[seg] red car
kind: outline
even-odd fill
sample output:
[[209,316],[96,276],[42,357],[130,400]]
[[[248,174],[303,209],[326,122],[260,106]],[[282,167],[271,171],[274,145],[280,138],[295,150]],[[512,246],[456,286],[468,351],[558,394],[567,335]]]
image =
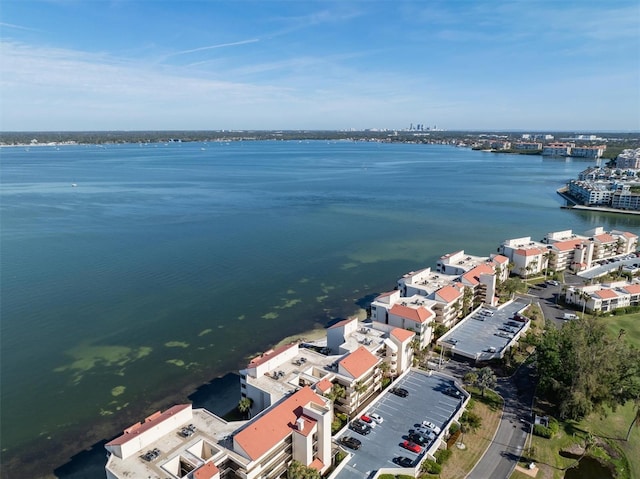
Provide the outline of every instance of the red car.
[[406,449],[415,453],[420,453],[422,450],[421,446],[411,441],[407,440],[406,440],[402,443],[402,447]]
[[373,422],[371,418],[370,417],[366,415],[363,415],[359,418],[366,423],[371,424]]

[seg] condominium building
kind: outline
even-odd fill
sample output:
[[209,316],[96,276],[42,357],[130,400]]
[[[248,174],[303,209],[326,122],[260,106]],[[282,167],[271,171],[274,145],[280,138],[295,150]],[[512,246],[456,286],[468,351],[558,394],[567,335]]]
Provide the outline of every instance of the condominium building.
[[567,303],[575,305],[590,313],[598,311],[605,312],[609,312],[619,308],[630,306],[640,306],[640,284],[623,281],[610,283],[572,287],[567,289],[566,296]]
[[580,235],[574,234],[571,229],[548,233],[540,242],[532,241],[530,237],[525,237],[506,240],[498,247],[499,252],[505,255],[514,264],[513,273],[524,276],[542,272],[546,267],[555,271],[569,270],[576,272],[590,268],[595,261],[602,259],[630,253],[636,250],[638,242],[638,236],[632,233],[613,230],[607,233],[602,227],[597,227]]
[[640,148],[635,149],[626,149],[621,152],[616,158],[616,167],[622,169],[640,169]]
[[614,192],[611,190],[609,181],[590,181],[570,180],[568,184],[568,193],[580,203],[586,205],[600,205],[609,206]]
[[570,155],[573,157],[598,158],[601,158],[604,153],[606,149],[606,145],[600,145],[596,146],[576,146],[571,148]]
[[333,416],[330,402],[306,386],[283,399],[267,411],[251,420],[229,423],[204,409],[192,409],[191,404],[176,405],[164,412],[159,412],[126,429],[123,434],[105,445],[109,455],[106,467],[106,479],[143,478],[151,477],[158,478],[172,477],[196,479],[276,479],[283,475],[291,462],[296,460],[323,473],[331,466],[331,423]]
[[350,415],[380,388],[382,376],[382,363],[387,363],[388,374],[396,376],[404,372],[411,366],[412,350],[411,341],[406,340],[405,336],[413,337],[419,333],[411,331],[399,331],[394,320],[387,324],[375,323],[364,323],[353,318],[341,321],[327,328],[326,347],[303,347],[298,343],[287,344],[261,354],[251,360],[245,369],[240,370],[240,380],[241,396],[250,399],[250,414],[256,414],[270,407],[292,392],[304,386],[310,386],[322,395],[328,393],[334,385],[340,385],[347,392],[345,397],[338,400],[335,408]]
[[570,156],[572,148],[576,145],[573,143],[549,143],[551,144],[544,145],[542,149],[542,155],[547,156]]
[[529,151],[536,151],[541,150],[543,146],[542,143],[538,142],[516,142],[513,146],[514,150]]

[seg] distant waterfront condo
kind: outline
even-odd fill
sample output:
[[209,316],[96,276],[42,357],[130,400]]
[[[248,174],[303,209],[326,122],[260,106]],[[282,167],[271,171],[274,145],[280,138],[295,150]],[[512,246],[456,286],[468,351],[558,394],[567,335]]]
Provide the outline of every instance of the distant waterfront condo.
[[596,311],[609,312],[619,308],[630,306],[640,306],[640,284],[633,284],[626,281],[608,283],[569,288],[566,293],[566,300],[569,304],[573,304],[587,312],[592,313]]
[[514,265],[513,272],[521,276],[527,276],[541,273],[546,268],[556,271],[568,270],[578,272],[592,267],[595,261],[633,252],[637,248],[638,236],[632,233],[615,230],[608,233],[600,226],[586,232],[581,236],[575,234],[570,230],[548,233],[541,242],[532,241],[530,237],[526,237],[506,240],[500,245],[499,251],[511,260]]
[[616,161],[616,167],[622,169],[640,169],[640,148],[636,149],[625,149],[617,156]]
[[604,153],[606,149],[606,145],[601,145],[597,146],[590,146],[572,147],[570,153],[572,157],[598,158],[601,158]]
[[529,151],[534,151],[541,150],[543,145],[539,142],[518,142],[514,144],[514,150]]
[[544,146],[542,150],[542,155],[547,156],[570,156],[572,149],[575,145],[574,143],[551,143]]

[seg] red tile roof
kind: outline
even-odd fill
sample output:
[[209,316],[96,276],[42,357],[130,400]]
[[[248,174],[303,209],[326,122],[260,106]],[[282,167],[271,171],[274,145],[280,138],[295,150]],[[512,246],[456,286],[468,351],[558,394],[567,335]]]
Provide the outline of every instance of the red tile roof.
[[441,298],[444,302],[450,303],[457,300],[461,295],[460,290],[448,285],[436,291],[435,294]]
[[315,458],[308,467],[321,471],[324,466],[323,462],[318,458]]
[[401,342],[404,342],[409,339],[416,335],[414,334],[416,333],[400,328],[395,328],[390,331],[390,335],[394,336],[396,338]]
[[322,392],[320,393],[325,393],[330,390],[331,390],[333,386],[332,382],[325,378],[318,382],[315,386],[317,391]]
[[[303,415],[298,418],[296,423],[296,427],[292,430],[298,434],[308,437],[311,433],[314,427],[317,422],[315,419]],[[301,422],[303,426],[302,430],[298,429],[298,424]]]
[[376,365],[379,361],[379,359],[363,346],[360,347],[348,355],[339,362],[340,366],[355,379],[359,378]]
[[497,255],[492,258],[492,260],[495,262],[501,264],[508,263],[509,259],[505,256],[501,255]]
[[615,291],[614,291],[610,289],[604,289],[602,290],[598,290],[593,293],[602,299],[612,299],[617,297],[618,296]]
[[424,307],[412,308],[399,304],[395,304],[389,311],[389,313],[406,319],[420,323],[426,322],[432,315],[432,313]]
[[194,471],[193,475],[194,479],[211,479],[219,473],[219,469],[217,468],[213,462],[209,462]]
[[248,368],[253,368],[258,366],[262,364],[284,352],[293,347],[297,347],[297,343],[291,343],[274,349],[266,351],[266,352],[252,359],[249,363]]
[[640,284],[632,284],[634,285],[629,285],[622,288],[625,291],[630,294],[636,294],[640,293]]
[[357,321],[357,318],[349,318],[351,319],[346,319],[338,322],[329,327],[328,329],[332,329],[341,327],[354,321]]
[[597,240],[602,243],[606,243],[615,242],[616,240],[614,237],[609,234],[605,233],[593,237]]
[[561,241],[553,243],[552,244],[553,247],[561,251],[568,251],[574,249],[579,245],[583,243],[585,241],[582,239],[573,239],[571,240]]
[[639,236],[630,232],[624,232],[623,235],[624,236],[628,238],[636,238]]
[[462,277],[471,284],[475,285],[479,284],[479,278],[481,274],[495,274],[493,267],[487,264],[482,264],[475,267],[463,275]]
[[531,248],[525,249],[521,248],[517,250],[514,253],[520,256],[533,256],[543,254],[543,251],[538,248]]
[[322,398],[306,386],[285,399],[251,422],[233,437],[235,441],[248,455],[251,460],[256,460],[289,435],[296,426],[296,419],[302,415],[302,408],[311,402],[323,406],[325,403]]
[[160,423],[174,415],[188,408],[192,408],[191,404],[182,404],[180,405],[176,405],[168,409],[164,412],[157,412],[146,418],[144,423],[138,423],[126,429],[122,435],[107,443],[106,446],[113,446],[122,445],[131,440],[138,437],[143,433],[155,427]]

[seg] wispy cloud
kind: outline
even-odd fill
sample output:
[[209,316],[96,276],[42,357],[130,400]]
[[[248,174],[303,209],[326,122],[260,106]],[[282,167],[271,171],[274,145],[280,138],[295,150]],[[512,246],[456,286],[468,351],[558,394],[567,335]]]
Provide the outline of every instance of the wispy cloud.
[[172,57],[198,52],[217,49],[222,48],[256,43],[260,41],[257,37],[252,39],[244,40],[235,42],[225,43],[207,46],[190,49],[168,54],[167,57]]
[[0,22],[0,28],[5,29],[5,28],[17,30],[28,31],[40,31],[40,30],[33,28],[25,26],[14,24],[4,22]]

